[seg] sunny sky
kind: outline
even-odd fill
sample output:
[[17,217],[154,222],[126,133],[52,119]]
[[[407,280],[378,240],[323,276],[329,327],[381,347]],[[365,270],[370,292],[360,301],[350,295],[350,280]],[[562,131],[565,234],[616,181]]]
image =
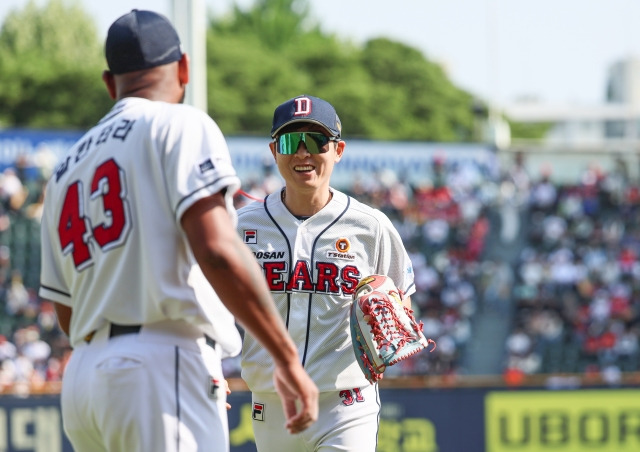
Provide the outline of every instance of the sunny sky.
[[[603,102],[609,65],[632,56],[640,59],[640,1],[634,0],[426,0],[310,0],[313,15],[326,31],[336,33],[343,38],[359,43],[373,37],[386,36],[420,49],[428,58],[444,65],[455,84],[483,98],[503,106],[523,97],[536,98],[547,103],[590,105]],[[75,0],[81,2],[96,19],[100,31],[104,36],[111,22],[132,8],[151,9],[169,15],[171,0]],[[233,0],[205,0],[210,13],[217,15],[227,12]],[[24,7],[28,0],[0,0],[0,23],[11,9]],[[236,0],[240,6],[252,5],[253,0]]]

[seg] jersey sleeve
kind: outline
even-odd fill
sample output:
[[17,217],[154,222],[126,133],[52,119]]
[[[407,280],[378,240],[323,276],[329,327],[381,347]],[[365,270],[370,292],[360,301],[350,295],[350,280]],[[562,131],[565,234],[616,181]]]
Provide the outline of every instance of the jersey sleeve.
[[414,275],[412,263],[398,232],[392,223],[386,215],[380,211],[376,211],[381,226],[380,235],[380,244],[377,273],[390,276],[398,288],[403,292],[404,296],[411,296],[415,291]]
[[62,271],[63,266],[57,261],[61,254],[60,250],[55,248],[59,242],[57,236],[58,227],[53,218],[53,212],[54,202],[56,195],[51,192],[51,186],[49,183],[45,192],[43,213],[41,221],[41,264],[39,296],[62,304],[68,306],[72,307],[70,292],[65,281]]
[[236,214],[233,205],[233,196],[240,187],[240,181],[233,166],[226,141],[217,124],[205,113],[192,107],[180,105],[168,125],[166,152],[164,159],[164,169],[170,200],[178,222],[184,213],[192,204],[201,199],[224,190],[227,209],[235,222]]

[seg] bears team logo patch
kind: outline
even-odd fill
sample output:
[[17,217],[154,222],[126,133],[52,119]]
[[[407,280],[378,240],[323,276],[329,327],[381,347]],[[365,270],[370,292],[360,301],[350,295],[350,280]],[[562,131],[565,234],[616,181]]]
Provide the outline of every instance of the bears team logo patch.
[[257,231],[255,230],[244,230],[244,243],[247,244],[257,244]]
[[339,238],[335,243],[335,251],[327,251],[327,258],[335,258],[345,260],[355,260],[355,254],[349,253],[351,246],[350,241],[346,238]]
[[260,403],[253,403],[252,418],[253,420],[260,421],[264,421],[264,412],[265,408],[264,404]]

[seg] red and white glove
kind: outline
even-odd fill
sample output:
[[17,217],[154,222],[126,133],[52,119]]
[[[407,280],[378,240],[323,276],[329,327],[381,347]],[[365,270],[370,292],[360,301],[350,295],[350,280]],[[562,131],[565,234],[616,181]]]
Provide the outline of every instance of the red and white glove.
[[404,306],[401,299],[400,293],[391,279],[382,275],[372,275],[362,279],[356,288],[350,314],[350,325],[353,347],[356,358],[367,380],[372,384],[381,379],[386,368],[395,364],[417,353],[433,344],[432,352],[435,348],[435,341],[426,338],[422,331],[423,322],[417,323],[413,315],[413,311]]

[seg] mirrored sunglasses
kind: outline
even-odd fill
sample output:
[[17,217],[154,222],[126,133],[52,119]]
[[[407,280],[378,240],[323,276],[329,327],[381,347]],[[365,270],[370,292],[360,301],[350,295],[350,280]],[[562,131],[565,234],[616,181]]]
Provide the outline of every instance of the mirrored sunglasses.
[[292,155],[296,153],[301,142],[303,142],[310,154],[319,154],[328,152],[329,149],[327,145],[330,141],[338,141],[338,138],[328,137],[322,133],[316,132],[292,132],[290,133],[284,133],[276,138],[276,148],[278,153],[285,155]]

